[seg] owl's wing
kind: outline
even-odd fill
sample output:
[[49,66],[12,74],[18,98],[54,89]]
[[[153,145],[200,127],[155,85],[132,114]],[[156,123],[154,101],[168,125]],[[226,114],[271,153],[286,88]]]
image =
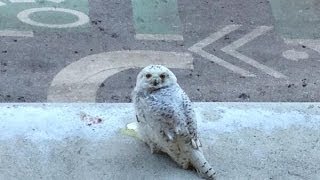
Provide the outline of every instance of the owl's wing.
[[191,141],[193,147],[196,148],[201,147],[201,144],[198,138],[197,129],[197,121],[194,109],[193,108],[192,103],[186,93],[182,90],[181,94],[183,102],[183,106],[185,117],[185,121],[187,129],[187,136],[190,141]]
[[160,120],[161,125],[164,135],[170,140],[174,141],[178,135],[179,136],[184,138],[188,141],[192,143],[192,146],[196,148],[201,145],[198,139],[197,130],[197,123],[195,113],[190,100],[186,93],[180,88],[178,91],[179,96],[177,100],[178,104],[172,103],[168,103],[164,101],[153,99],[150,101],[152,102],[150,107],[152,112],[157,112],[153,115],[153,119]]
[[139,123],[146,123],[146,119],[145,114],[147,113],[146,110],[148,106],[145,101],[145,95],[143,93],[139,92],[133,91],[132,95],[135,108],[136,116],[136,121]]

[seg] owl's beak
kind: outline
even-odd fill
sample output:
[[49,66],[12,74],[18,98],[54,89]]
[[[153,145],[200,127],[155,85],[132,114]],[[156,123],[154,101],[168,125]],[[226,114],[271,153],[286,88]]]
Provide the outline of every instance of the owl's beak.
[[157,78],[155,79],[154,79],[152,83],[154,85],[152,86],[157,86],[160,82],[161,81]]

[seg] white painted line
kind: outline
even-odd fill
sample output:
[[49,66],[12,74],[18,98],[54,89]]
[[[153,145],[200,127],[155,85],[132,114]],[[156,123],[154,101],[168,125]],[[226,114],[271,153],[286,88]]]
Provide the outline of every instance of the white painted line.
[[242,25],[229,25],[219,31],[214,33],[208,37],[195,44],[188,49],[188,50],[197,54],[217,64],[243,76],[248,77],[255,77],[255,75],[245,70],[230,63],[225,61],[218,57],[203,50],[202,48],[203,48],[213,43],[219,39],[232,32],[233,31],[237,30]]
[[8,0],[12,3],[34,3],[37,1],[33,0]]
[[242,46],[260,36],[264,34],[272,29],[272,27],[266,26],[261,26],[259,27],[258,27],[251,32],[245,35],[241,38],[236,41],[235,41],[229,45],[223,48],[223,50],[227,50],[225,51],[237,49]]
[[2,6],[6,5],[6,4],[0,1],[0,6]]
[[196,53],[201,56],[208,59],[209,60],[215,63],[232,71],[241,75],[241,76],[248,77],[253,77],[257,76],[253,74],[248,71],[247,71],[232,64],[223,60],[220,58],[203,50],[198,50]]
[[309,55],[305,52],[295,51],[297,50],[291,49],[293,50],[288,50],[283,52],[282,55],[284,57],[287,59],[295,61],[298,61],[302,59],[308,59],[309,57]]
[[[19,20],[25,23],[30,25],[43,27],[52,28],[68,28],[77,27],[88,23],[89,21],[89,17],[85,14],[82,12],[74,10],[61,8],[47,7],[43,7],[45,8],[37,8],[27,9],[23,11],[20,12],[17,16]],[[78,19],[76,22],[64,24],[48,24],[37,22],[31,19],[30,20],[30,15],[37,12],[48,12],[46,11],[62,12],[66,13],[71,14],[78,17]]]
[[136,34],[135,37],[135,39],[140,40],[156,40],[173,41],[183,41],[183,37],[182,35],[174,34]]
[[96,93],[100,86],[108,77],[127,69],[144,67],[150,64],[161,64],[170,68],[193,69],[193,59],[190,53],[167,52],[157,51],[141,51],[121,51],[109,52],[87,56],[69,65],[60,71],[54,78],[48,91],[48,96],[47,98],[48,102],[96,102]]
[[228,25],[219,31],[212,34],[208,37],[195,44],[191,47],[189,49],[190,51],[195,52],[196,52],[211,44],[228,34],[236,30],[242,26],[240,25]]
[[34,37],[34,35],[32,31],[25,31],[9,30],[0,30],[0,36],[6,36],[21,37]]
[[299,39],[293,39],[283,38],[284,42],[289,45],[299,45],[299,43],[303,40]]
[[224,51],[229,54],[235,57],[246,63],[251,65],[264,72],[276,78],[282,78],[287,79],[287,76],[283,75],[283,74],[272,69],[246,56],[237,51]]
[[276,78],[287,78],[287,76],[283,75],[283,74],[272,69],[244,55],[237,51],[236,50],[240,47],[247,43],[264,34],[270,30],[272,29],[272,27],[264,26],[260,26],[236,41],[235,41],[229,45],[221,49],[221,50],[230,55],[264,72]]

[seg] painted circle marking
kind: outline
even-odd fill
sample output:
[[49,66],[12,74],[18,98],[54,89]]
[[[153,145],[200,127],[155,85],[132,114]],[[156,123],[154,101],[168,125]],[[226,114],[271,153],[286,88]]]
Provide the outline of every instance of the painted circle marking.
[[303,60],[304,59],[308,59],[309,57],[309,55],[305,52],[301,51],[297,51],[293,49],[292,50],[288,50],[283,52],[282,55],[284,57],[287,59],[295,61]]
[[[30,25],[43,27],[52,28],[70,28],[80,26],[85,24],[89,22],[89,17],[85,14],[79,11],[74,10],[70,9],[59,8],[49,7],[45,7],[43,8],[34,8],[25,10],[21,12],[17,15],[18,19],[23,22]],[[77,16],[78,20],[76,22],[64,24],[49,24],[37,22],[31,19],[30,16],[32,14],[38,12],[48,12],[46,11],[62,12],[71,14]]]

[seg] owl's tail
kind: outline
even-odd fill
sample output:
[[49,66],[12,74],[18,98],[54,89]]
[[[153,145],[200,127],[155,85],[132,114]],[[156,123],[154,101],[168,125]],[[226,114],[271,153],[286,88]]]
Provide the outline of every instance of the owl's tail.
[[193,150],[191,153],[191,162],[194,167],[197,171],[199,175],[203,178],[207,179],[214,180],[215,178],[216,173],[208,162],[205,158],[201,150],[202,149],[193,149]]

